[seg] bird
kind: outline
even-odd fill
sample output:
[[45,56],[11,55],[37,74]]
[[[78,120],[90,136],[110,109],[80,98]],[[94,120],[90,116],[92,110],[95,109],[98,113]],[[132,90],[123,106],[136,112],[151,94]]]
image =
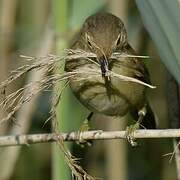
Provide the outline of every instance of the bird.
[[[74,76],[69,77],[69,84],[74,94],[81,103],[92,112],[90,116],[91,118],[92,113],[96,113],[111,116],[118,116],[122,117],[128,113],[130,113],[135,120],[140,122],[141,126],[145,128],[152,129],[156,128],[155,116],[148,102],[146,95],[147,87],[142,84],[123,80],[117,77],[109,75],[109,74],[113,73],[137,79],[144,83],[151,84],[148,71],[142,59],[139,59],[135,51],[128,42],[127,33],[124,25],[121,19],[110,13],[97,13],[90,16],[86,19],[80,31],[71,47],[72,50],[78,50],[96,55],[93,57],[85,58],[85,57],[74,59],[67,59],[65,63],[65,72],[82,72]],[[102,75],[89,77],[90,72],[99,72]],[[122,54],[122,57],[117,57],[116,54]]]

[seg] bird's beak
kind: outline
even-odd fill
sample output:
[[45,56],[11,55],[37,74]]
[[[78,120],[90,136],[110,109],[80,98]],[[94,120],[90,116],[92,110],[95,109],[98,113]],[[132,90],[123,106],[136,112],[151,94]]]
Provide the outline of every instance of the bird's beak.
[[108,76],[108,67],[109,69],[108,65],[108,61],[106,57],[103,56],[99,58],[99,61],[101,69],[102,77],[104,77]]

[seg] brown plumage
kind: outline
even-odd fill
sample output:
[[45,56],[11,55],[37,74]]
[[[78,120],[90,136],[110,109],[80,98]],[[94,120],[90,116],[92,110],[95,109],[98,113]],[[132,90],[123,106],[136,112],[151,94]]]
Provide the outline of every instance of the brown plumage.
[[[145,95],[146,87],[140,84],[132,82],[123,81],[116,77],[108,77],[108,70],[121,75],[135,78],[147,83],[150,83],[148,72],[142,61],[134,57],[112,58],[113,53],[117,52],[129,55],[135,55],[136,53],[129,44],[127,40],[127,34],[123,22],[117,17],[108,13],[98,13],[87,18],[75,42],[71,48],[77,50],[78,49],[96,54],[97,58],[91,58],[92,62],[84,58],[67,60],[65,66],[65,70],[69,72],[77,70],[83,71],[87,71],[88,68],[97,71],[101,71],[102,76],[96,76],[92,78],[86,78],[86,75],[82,73],[75,77],[69,78],[70,82],[70,86],[72,90],[81,103],[85,105],[91,112],[100,113],[110,116],[122,116],[130,112],[133,116],[137,118],[138,111],[148,104],[147,103]],[[147,128],[153,128],[155,125],[154,117],[152,114],[151,118],[152,124]],[[99,66],[96,66],[98,62]],[[147,109],[150,109],[149,105]]]

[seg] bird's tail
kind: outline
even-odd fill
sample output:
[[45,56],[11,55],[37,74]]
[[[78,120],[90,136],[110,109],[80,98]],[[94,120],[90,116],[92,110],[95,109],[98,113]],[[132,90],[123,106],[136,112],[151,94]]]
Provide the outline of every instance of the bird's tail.
[[146,109],[146,114],[141,123],[142,127],[144,127],[148,129],[156,129],[156,125],[157,127],[156,123],[155,116],[149,104],[147,104]]
[[[149,104],[147,104],[146,107],[146,113],[141,122],[140,125],[141,128],[152,129],[156,129],[156,123],[155,116]],[[138,120],[138,111],[137,111],[133,113],[133,116],[135,120]]]

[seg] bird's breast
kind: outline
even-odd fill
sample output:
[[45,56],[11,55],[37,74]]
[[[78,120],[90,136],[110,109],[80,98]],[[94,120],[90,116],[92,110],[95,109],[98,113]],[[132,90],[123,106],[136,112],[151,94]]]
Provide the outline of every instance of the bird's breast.
[[[101,74],[100,65],[90,62],[88,64],[87,60],[81,60],[83,59],[65,63],[68,71],[76,72],[75,76],[69,78],[70,82],[70,86],[77,98],[90,110],[94,112],[102,113],[106,115],[121,115],[121,116],[126,114],[131,103],[132,104],[136,104],[141,99],[143,92],[142,86],[134,83],[122,81],[116,77],[111,77],[107,88],[107,84],[105,84],[105,81]],[[124,74],[123,68],[120,66],[111,65],[111,71],[123,75],[131,75],[130,72]]]

